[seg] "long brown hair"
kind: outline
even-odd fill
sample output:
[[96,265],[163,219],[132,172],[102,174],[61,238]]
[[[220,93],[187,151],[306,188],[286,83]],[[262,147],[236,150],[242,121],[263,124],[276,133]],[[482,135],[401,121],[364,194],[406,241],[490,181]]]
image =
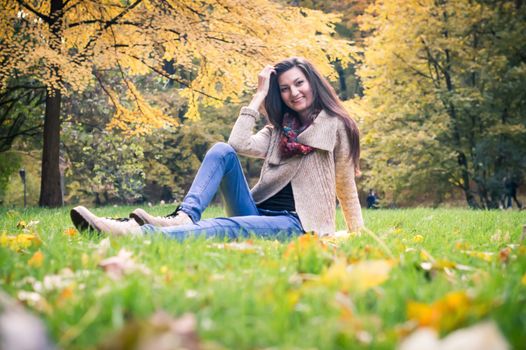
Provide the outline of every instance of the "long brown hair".
[[268,117],[272,125],[281,131],[284,113],[288,113],[297,116],[297,113],[289,108],[284,102],[281,97],[278,81],[279,76],[292,68],[297,67],[304,73],[310,84],[313,95],[313,103],[310,110],[324,110],[328,115],[342,119],[346,126],[350,137],[351,157],[355,168],[355,172],[359,174],[360,142],[359,130],[357,124],[350,116],[341,103],[333,88],[323,76],[315,69],[313,65],[304,58],[296,57],[291,57],[276,64],[274,67],[276,74],[271,75],[269,91],[265,99],[265,108],[268,114]]

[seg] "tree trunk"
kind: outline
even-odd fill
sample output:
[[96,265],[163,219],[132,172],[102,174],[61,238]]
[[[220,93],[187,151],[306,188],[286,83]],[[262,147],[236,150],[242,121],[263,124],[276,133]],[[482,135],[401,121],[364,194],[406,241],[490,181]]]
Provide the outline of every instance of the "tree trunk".
[[[60,130],[61,92],[57,87],[52,87],[47,90],[44,124],[42,161],[41,186],[39,205],[47,207],[58,207],[63,205],[63,199],[60,178],[59,158],[60,146]],[[63,5],[63,0],[52,0],[50,5],[49,27],[52,35],[50,41],[50,47],[56,52],[60,52],[62,35]],[[52,72],[60,81],[60,72],[57,66],[52,66]]]
[[477,203],[472,191],[470,182],[470,178],[467,164],[467,160],[465,156],[462,152],[458,151],[457,161],[461,169],[462,186],[468,206],[472,209],[478,209],[481,207]]
[[347,86],[345,78],[345,72],[341,65],[339,61],[337,61],[335,65],[336,70],[339,78],[340,98],[342,100],[347,100],[348,98]]
[[58,89],[51,92],[48,91],[46,98],[45,118],[44,122],[43,145],[42,161],[41,188],[39,205],[47,207],[58,207],[63,205],[63,200],[60,182],[59,160],[60,142],[60,121],[61,93]]

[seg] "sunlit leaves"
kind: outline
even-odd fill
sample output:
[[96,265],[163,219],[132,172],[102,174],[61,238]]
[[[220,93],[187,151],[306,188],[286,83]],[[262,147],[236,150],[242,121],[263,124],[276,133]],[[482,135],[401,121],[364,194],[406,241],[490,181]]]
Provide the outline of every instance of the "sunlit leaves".
[[376,1],[362,18],[362,30],[372,32],[364,46],[364,61],[359,73],[365,86],[365,97],[358,102],[360,114],[364,116],[364,159],[368,160],[369,185],[386,192],[385,200],[395,202],[427,193],[432,183],[433,199],[437,202],[450,195],[455,186],[464,192],[470,206],[475,207],[495,208],[503,203],[505,177],[515,176],[520,179],[526,168],[524,150],[524,120],[523,106],[526,75],[519,52],[524,51],[524,41],[516,41],[525,29],[525,6],[517,6],[514,1],[489,2],[481,1],[404,1]]
[[199,117],[197,106],[201,103],[218,106],[228,99],[235,101],[249,87],[255,86],[257,71],[263,66],[292,55],[306,56],[327,76],[336,76],[329,61],[339,59],[344,66],[350,62],[350,44],[335,37],[334,23],[340,20],[338,15],[283,5],[265,0],[215,2],[211,1],[151,1],[125,2],[113,0],[102,3],[78,1],[65,7],[64,12],[56,13],[60,25],[53,31],[49,21],[50,1],[31,2],[34,12],[22,7],[18,2],[3,1],[0,27],[1,51],[5,62],[0,69],[0,86],[4,87],[15,70],[40,81],[50,89],[60,89],[64,95],[83,90],[100,80],[97,71],[115,70],[127,81],[124,95],[114,93],[111,86],[104,86],[115,109],[115,119],[109,126],[142,133],[167,125],[176,125],[176,121],[144,98],[127,77],[155,72],[168,77],[162,67],[165,61],[172,61],[178,68],[177,73],[169,77],[176,80],[188,102],[187,118],[194,119]]

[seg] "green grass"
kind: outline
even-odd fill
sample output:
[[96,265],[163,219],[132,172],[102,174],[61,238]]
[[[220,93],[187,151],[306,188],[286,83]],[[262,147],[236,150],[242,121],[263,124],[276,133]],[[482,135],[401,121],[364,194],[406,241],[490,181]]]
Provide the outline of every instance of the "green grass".
[[[28,306],[45,321],[55,342],[64,349],[84,349],[98,346],[134,320],[145,320],[157,310],[164,310],[176,318],[187,312],[195,314],[200,341],[208,348],[221,349],[331,349],[358,348],[391,349],[399,342],[405,329],[412,329],[408,322],[407,305],[411,300],[431,305],[451,292],[465,291],[470,302],[444,312],[442,334],[488,319],[495,320],[504,335],[514,348],[520,348],[526,341],[526,247],[520,244],[522,227],[526,222],[526,212],[415,209],[364,211],[365,222],[374,234],[363,234],[324,249],[318,244],[303,247],[299,253],[286,253],[289,243],[251,239],[253,250],[222,249],[218,241],[192,240],[181,243],[159,236],[148,236],[138,239],[128,237],[112,238],[108,252],[99,253],[99,245],[104,237],[68,236],[63,232],[71,226],[67,209],[52,210],[32,209],[12,211],[0,208],[0,233],[15,235],[22,231],[16,227],[19,221],[39,220],[36,230],[43,243],[17,252],[0,246],[0,288],[17,299],[20,291],[39,292],[44,301]],[[327,270],[340,258],[350,263],[387,258],[395,263],[385,283],[363,290],[347,286],[336,278],[326,283]],[[146,266],[151,273],[133,272],[114,282],[98,265],[101,259],[116,255],[122,247],[131,252],[135,261]],[[64,286],[40,290],[38,282],[45,282],[46,276],[73,273]],[[453,267],[425,272],[420,263],[431,260],[442,266],[454,263],[468,266],[466,271]],[[94,210],[96,214],[108,216],[126,215],[132,207],[108,207]],[[31,266],[28,262],[38,249],[44,257],[42,266]],[[209,208],[205,217],[222,215],[221,208]],[[166,207],[149,208],[153,213],[167,214]],[[339,212],[338,227],[343,229],[343,220]],[[365,333],[371,336],[370,342],[363,338]],[[73,293],[65,295],[64,287]]]

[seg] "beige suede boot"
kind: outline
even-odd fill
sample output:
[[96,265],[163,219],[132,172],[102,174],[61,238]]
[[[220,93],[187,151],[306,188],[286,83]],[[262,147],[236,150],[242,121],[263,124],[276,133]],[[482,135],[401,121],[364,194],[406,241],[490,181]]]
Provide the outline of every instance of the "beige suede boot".
[[150,224],[159,227],[163,227],[184,225],[193,223],[192,219],[184,212],[180,210],[176,210],[176,212],[170,215],[166,216],[155,216],[151,215],[144,210],[137,207],[129,216],[133,219],[140,225]]
[[77,206],[71,210],[70,214],[72,222],[79,232],[86,231],[86,230],[91,231],[102,232],[116,236],[129,235],[141,235],[142,231],[139,224],[133,219],[117,219],[98,217],[83,206]]

